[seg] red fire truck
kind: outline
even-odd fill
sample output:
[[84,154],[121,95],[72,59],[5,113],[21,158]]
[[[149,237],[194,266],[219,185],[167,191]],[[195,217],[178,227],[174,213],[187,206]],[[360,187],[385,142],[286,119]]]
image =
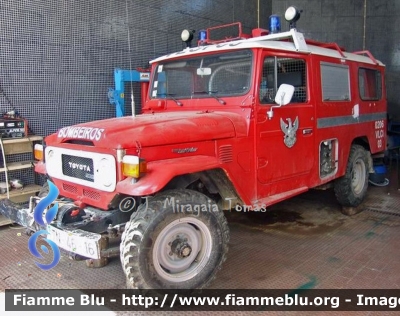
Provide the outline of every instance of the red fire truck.
[[[63,128],[45,139],[45,146],[36,146],[37,158],[36,171],[48,176],[60,191],[59,210],[55,222],[47,226],[49,236],[60,248],[86,258],[89,265],[103,266],[109,257],[119,255],[129,288],[202,288],[210,283],[226,258],[229,240],[229,230],[223,211],[237,207],[259,210],[313,188],[332,186],[340,204],[346,207],[357,207],[366,196],[369,172],[373,172],[372,157],[385,151],[386,105],[384,66],[367,51],[349,53],[336,44],[308,40],[294,28],[282,33],[271,33],[262,29],[254,29],[251,34],[243,34],[240,22],[203,31],[197,47],[190,47],[192,32],[185,29],[182,36],[188,47],[180,51],[152,60],[149,90],[142,115],[96,121]],[[236,36],[217,38],[219,33],[225,34],[231,29],[236,29]],[[15,207],[8,201],[3,201],[0,208],[9,210]]]

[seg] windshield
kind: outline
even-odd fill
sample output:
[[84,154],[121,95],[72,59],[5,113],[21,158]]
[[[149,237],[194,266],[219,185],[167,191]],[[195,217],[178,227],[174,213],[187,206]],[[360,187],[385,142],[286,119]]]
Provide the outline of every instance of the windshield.
[[157,65],[155,74],[150,91],[151,98],[167,98],[176,100],[186,98],[198,98],[204,96],[222,97],[242,95],[246,93],[250,88],[252,64],[252,52],[249,50],[239,50],[233,52],[216,54],[198,57],[182,59],[164,63]]

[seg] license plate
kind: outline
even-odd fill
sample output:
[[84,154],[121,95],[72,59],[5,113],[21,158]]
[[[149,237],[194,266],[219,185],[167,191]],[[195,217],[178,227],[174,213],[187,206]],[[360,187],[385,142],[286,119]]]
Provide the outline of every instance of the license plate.
[[55,242],[59,247],[63,249],[80,255],[88,258],[97,259],[101,258],[100,257],[99,242],[101,235],[80,230],[69,231],[56,228],[48,224],[47,229],[48,233],[47,238]]

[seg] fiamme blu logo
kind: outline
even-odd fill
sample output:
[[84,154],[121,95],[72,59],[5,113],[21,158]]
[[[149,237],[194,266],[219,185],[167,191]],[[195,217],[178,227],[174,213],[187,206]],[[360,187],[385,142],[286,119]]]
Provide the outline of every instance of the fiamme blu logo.
[[[47,207],[51,205],[55,201],[59,194],[58,188],[49,180],[48,181],[49,191],[48,195],[41,199],[36,206],[33,213],[33,217],[35,222],[39,225],[43,227],[47,227],[47,225],[51,223],[56,216],[58,211],[58,203],[56,203],[50,208],[46,212],[43,217],[43,214]],[[49,246],[52,250],[53,254],[53,261],[49,264],[42,264],[36,261],[35,263],[38,267],[44,270],[49,270],[56,266],[59,262],[60,258],[60,251],[57,245],[52,241],[44,237],[43,241],[47,243],[48,246],[42,244],[40,248],[45,254],[49,254]],[[42,255],[39,252],[36,244],[39,236],[44,236],[50,233],[46,230],[39,230],[31,236],[28,242],[28,247],[32,255],[39,259],[44,259]]]

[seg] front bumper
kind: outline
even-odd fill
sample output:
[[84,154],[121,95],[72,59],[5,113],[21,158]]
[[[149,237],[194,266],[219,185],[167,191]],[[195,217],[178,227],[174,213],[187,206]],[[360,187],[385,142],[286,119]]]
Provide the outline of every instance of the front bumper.
[[39,226],[38,224],[34,222],[33,215],[33,210],[31,213],[29,210],[31,206],[26,207],[15,203],[8,199],[0,200],[0,214],[1,214],[12,221],[33,231],[36,231],[40,229],[45,229]]
[[[75,258],[95,260],[102,260],[119,255],[119,249],[120,237],[124,228],[126,220],[123,219],[129,215],[118,210],[114,210],[106,212],[94,209],[86,209],[82,210],[85,214],[89,214],[83,220],[72,222],[65,221],[67,210],[73,206],[69,203],[60,206],[57,216],[55,221],[45,227],[39,225],[34,221],[33,214],[35,202],[38,198],[32,197],[28,206],[22,206],[14,203],[8,199],[0,200],[0,213],[4,216],[16,223],[27,228],[27,234],[41,230],[47,230],[47,238],[55,242],[59,248],[63,249],[70,257]],[[121,224],[113,225],[117,220],[122,220]]]

